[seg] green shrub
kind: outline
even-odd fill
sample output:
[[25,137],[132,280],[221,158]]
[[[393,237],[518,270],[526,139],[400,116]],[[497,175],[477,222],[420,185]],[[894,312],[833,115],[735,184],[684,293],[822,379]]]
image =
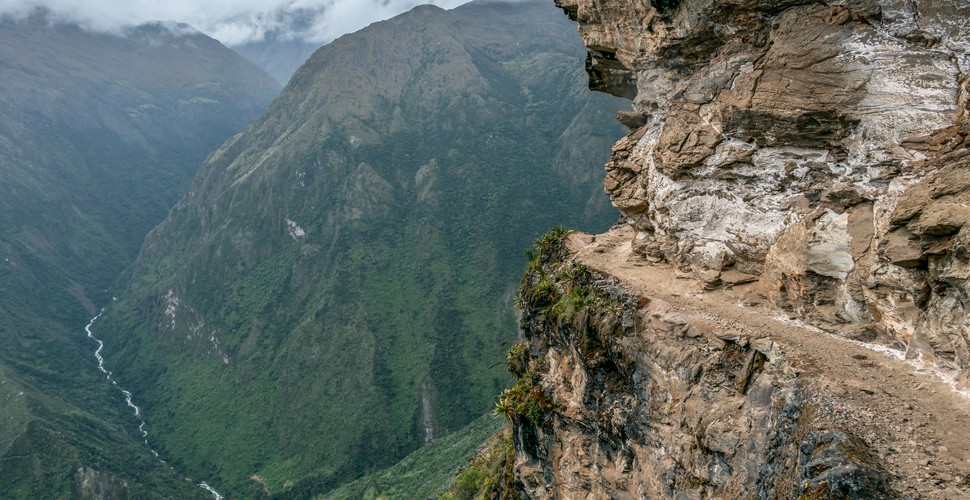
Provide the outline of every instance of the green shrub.
[[495,414],[505,416],[511,423],[524,424],[539,426],[545,424],[545,418],[554,407],[553,402],[541,387],[535,383],[535,377],[531,371],[522,375],[513,387],[505,390],[499,397],[495,409]]
[[507,365],[509,372],[518,377],[523,376],[529,368],[529,345],[527,341],[517,341],[509,350],[507,354]]
[[515,488],[514,467],[515,452],[510,429],[506,427],[488,442],[481,453],[470,461],[468,466],[457,475],[449,491],[439,496],[439,500],[485,500],[499,498],[513,500],[521,497]]

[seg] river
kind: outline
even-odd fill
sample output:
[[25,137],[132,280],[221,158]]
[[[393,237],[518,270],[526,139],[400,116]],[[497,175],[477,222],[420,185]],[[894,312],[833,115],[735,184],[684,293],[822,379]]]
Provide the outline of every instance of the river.
[[[163,464],[168,465],[151,446],[149,442],[149,434],[146,428],[146,422],[143,417],[140,409],[133,401],[132,393],[120,386],[112,376],[112,372],[105,368],[102,353],[104,346],[104,342],[95,336],[92,331],[92,327],[96,320],[100,318],[105,309],[103,307],[89,322],[84,329],[88,337],[94,340],[99,347],[93,352],[98,364],[98,368],[114,386],[118,388],[124,396],[127,406],[132,410],[135,417],[139,422],[138,428],[141,433],[145,444],[153,455]],[[223,500],[223,496],[204,481],[197,484],[198,486],[212,494],[215,500]],[[185,479],[191,482],[191,479],[187,478]]]

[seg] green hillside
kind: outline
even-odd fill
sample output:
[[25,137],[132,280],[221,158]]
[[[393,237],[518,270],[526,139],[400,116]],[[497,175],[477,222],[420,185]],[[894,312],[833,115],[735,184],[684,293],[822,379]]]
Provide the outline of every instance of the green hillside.
[[178,468],[206,478],[221,492],[239,496],[267,494],[298,498],[319,493],[393,463],[431,439],[459,429],[491,409],[493,398],[507,382],[502,359],[508,342],[516,338],[512,300],[528,244],[555,222],[602,230],[615,220],[601,187],[603,158],[588,151],[607,151],[619,128],[611,113],[622,105],[586,90],[586,76],[573,62],[584,53],[573,27],[550,3],[472,3],[448,12],[429,5],[339,39],[316,52],[257,123],[212,154],[170,216],[147,237],[130,282],[97,329],[110,345],[109,362],[142,401],[158,450]]
[[149,454],[119,391],[98,373],[92,354],[95,347],[82,328],[113,293],[107,289],[134,258],[146,232],[160,221],[191,179],[206,154],[253,119],[279,91],[269,77],[214,40],[181,27],[154,25],[133,29],[124,36],[88,34],[75,26],[51,23],[43,12],[23,21],[0,20],[0,343],[0,498],[27,498],[195,496],[200,490]]

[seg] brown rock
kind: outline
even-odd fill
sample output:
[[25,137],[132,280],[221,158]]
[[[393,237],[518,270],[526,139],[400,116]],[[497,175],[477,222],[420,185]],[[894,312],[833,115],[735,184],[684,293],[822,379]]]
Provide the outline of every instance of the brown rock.
[[917,267],[920,263],[922,255],[918,239],[910,231],[905,228],[898,228],[887,235],[884,240],[885,247],[882,252],[886,259],[896,265],[903,267]]
[[635,130],[640,128],[647,124],[649,117],[643,114],[627,111],[619,111],[616,115],[617,120],[626,127],[631,130]]

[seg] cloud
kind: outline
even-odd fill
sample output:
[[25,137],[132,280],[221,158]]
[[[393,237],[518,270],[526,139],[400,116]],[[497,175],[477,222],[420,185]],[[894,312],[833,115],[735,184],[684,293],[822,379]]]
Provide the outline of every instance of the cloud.
[[356,31],[372,23],[404,12],[420,4],[430,3],[448,9],[465,3],[469,0],[210,0],[202,2],[196,0],[126,0],[122,2],[115,0],[0,0],[0,14],[16,17],[25,17],[39,7],[49,9],[56,20],[75,22],[88,29],[119,33],[126,27],[154,21],[174,21],[188,24],[228,45],[236,45],[259,40],[268,35],[284,39],[297,39],[315,43],[326,43],[343,34]]

